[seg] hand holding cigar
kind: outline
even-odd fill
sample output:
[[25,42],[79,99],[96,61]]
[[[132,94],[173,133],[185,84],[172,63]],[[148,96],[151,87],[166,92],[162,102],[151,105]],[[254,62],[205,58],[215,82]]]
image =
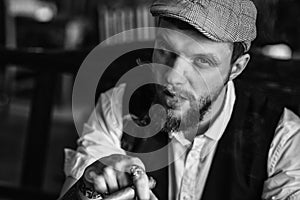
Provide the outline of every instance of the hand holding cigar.
[[[128,200],[137,198],[142,199],[157,199],[151,190],[155,187],[156,183],[152,177],[148,177],[145,171],[145,168],[141,160],[137,158],[131,157],[124,155],[115,154],[102,159],[106,159],[101,162],[97,161],[91,165],[86,169],[81,181],[79,184],[79,188],[80,194],[83,198],[86,197],[97,200],[103,199],[108,200]],[[102,164],[105,160],[106,165]]]
[[[134,186],[130,186],[132,187],[127,187],[109,195],[103,198],[103,200],[125,200],[134,199],[135,195],[136,197],[135,190]],[[156,182],[152,177],[149,177],[149,189],[151,189],[155,188]]]

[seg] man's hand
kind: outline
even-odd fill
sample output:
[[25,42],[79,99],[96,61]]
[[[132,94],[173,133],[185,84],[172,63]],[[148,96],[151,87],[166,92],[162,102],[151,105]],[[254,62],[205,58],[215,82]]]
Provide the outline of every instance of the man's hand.
[[115,154],[100,159],[92,164],[86,169],[82,178],[85,184],[94,188],[98,192],[102,194],[106,194],[113,193],[123,188],[134,185],[135,189],[135,192],[138,199],[143,200],[152,200],[157,199],[154,195],[149,188],[149,181],[148,177],[145,173],[141,173],[137,176],[132,176],[130,171],[133,166],[137,166],[141,168],[145,171],[145,166],[139,158],[119,154]]

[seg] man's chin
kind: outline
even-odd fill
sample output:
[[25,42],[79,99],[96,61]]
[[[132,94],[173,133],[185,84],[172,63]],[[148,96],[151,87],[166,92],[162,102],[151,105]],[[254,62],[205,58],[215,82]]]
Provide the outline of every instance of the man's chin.
[[187,113],[180,109],[169,109],[168,112],[168,117],[164,127],[164,131],[169,132],[187,131],[191,127],[187,126],[189,124],[188,121],[186,121],[189,116],[187,116]]
[[204,115],[205,115],[208,110],[208,109],[203,110],[195,109],[186,109],[188,110],[178,109],[173,108],[168,110],[168,116],[167,125],[170,126],[174,125],[174,127],[168,127],[168,129],[172,130],[188,131],[197,127],[202,120]]

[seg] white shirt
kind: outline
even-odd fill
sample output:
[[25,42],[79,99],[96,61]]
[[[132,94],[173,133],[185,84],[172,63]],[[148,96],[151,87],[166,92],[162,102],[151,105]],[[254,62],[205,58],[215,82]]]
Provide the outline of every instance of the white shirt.
[[[224,106],[224,107],[220,114],[203,135],[196,136],[192,144],[189,140],[185,139],[183,134],[179,133],[174,133],[170,136],[176,139],[173,143],[172,150],[168,152],[170,157],[175,156],[176,159],[174,163],[175,169],[169,169],[169,183],[177,183],[169,187],[169,195],[170,199],[178,199],[182,200],[195,199],[201,199],[202,194],[204,187],[217,145],[217,144],[225,130],[231,116],[233,110],[235,99],[235,93],[233,83],[229,81]],[[186,152],[185,156],[180,156],[184,151]],[[185,151],[189,147],[190,146],[192,147],[189,151]],[[174,182],[174,177],[176,177]],[[174,157],[170,159],[174,159]]]
[[[174,162],[174,168],[170,164],[169,171],[169,200],[192,200],[201,198],[204,187],[212,161],[218,142],[225,130],[231,116],[235,101],[235,92],[233,83],[229,81],[224,107],[220,114],[205,134],[196,137],[192,144],[180,132],[171,134],[170,137],[174,139],[169,152],[169,159],[176,158]],[[127,116],[122,116],[122,99],[126,85],[122,84],[116,88],[110,90],[100,96],[99,101],[94,111],[87,122],[84,126],[82,134],[78,140],[78,147],[76,152],[70,149],[65,149],[65,171],[66,175],[78,179],[82,176],[85,168],[98,159],[113,154],[125,154],[125,152],[121,147],[120,142],[122,135],[123,121]],[[268,178],[265,182],[262,197],[262,199],[270,199],[287,200],[300,199],[300,119],[291,110],[285,109],[283,113],[276,129],[274,137],[270,147],[268,158]],[[192,148],[188,151],[184,151],[191,145]]]

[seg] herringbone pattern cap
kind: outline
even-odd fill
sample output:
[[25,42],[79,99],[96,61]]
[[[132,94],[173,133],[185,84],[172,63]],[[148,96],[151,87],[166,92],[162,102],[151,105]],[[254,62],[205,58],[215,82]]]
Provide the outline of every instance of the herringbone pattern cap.
[[155,0],[151,7],[150,11],[155,16],[162,16],[176,18],[188,23],[194,27],[203,34],[214,41],[227,42],[243,42],[246,51],[248,51],[251,45],[251,43],[256,37],[256,21],[257,11],[255,6],[252,1],[248,0]]

